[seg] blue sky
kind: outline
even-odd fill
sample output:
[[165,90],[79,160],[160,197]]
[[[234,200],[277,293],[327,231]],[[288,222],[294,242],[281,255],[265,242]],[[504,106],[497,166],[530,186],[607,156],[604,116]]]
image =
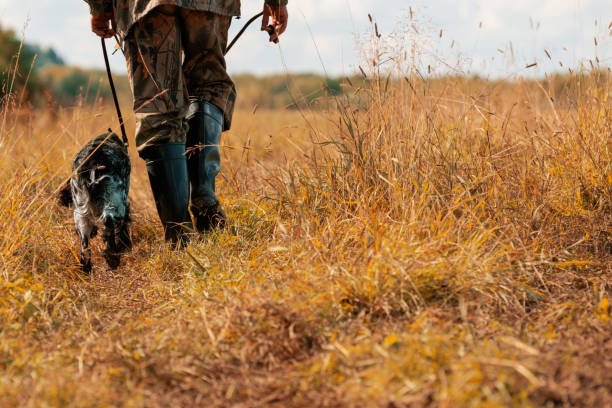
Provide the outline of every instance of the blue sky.
[[[353,73],[362,61],[359,43],[366,40],[369,28],[368,13],[375,17],[384,40],[390,35],[407,48],[414,45],[421,51],[420,64],[429,64],[442,70],[449,66],[462,72],[500,77],[524,73],[525,65],[538,61],[538,66],[525,72],[538,74],[578,66],[580,62],[597,56],[604,66],[612,66],[612,38],[608,27],[612,20],[612,2],[605,0],[438,0],[423,1],[389,0],[289,0],[290,23],[279,47],[268,44],[265,37],[254,25],[228,55],[228,67],[232,73],[249,72],[260,74],[284,72],[327,72],[332,75]],[[87,67],[103,67],[97,38],[89,31],[88,8],[84,1],[76,0],[0,0],[0,23],[21,33],[25,24],[25,40],[53,47],[71,64]],[[243,16],[248,17],[260,11],[262,0],[243,0]],[[112,68],[118,72],[125,71],[123,57],[117,54],[112,57]],[[231,35],[235,33],[246,19],[234,21]],[[409,15],[409,8],[413,9],[413,21]],[[544,49],[553,57],[549,61]]]

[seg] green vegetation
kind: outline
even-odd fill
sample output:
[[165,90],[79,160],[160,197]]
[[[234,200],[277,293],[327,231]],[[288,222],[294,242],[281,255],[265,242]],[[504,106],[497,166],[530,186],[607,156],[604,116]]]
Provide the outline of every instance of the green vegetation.
[[0,26],[0,98],[4,99],[4,97],[10,93],[24,93],[30,101],[36,101],[40,99],[41,95],[46,87],[46,83],[40,80],[38,71],[45,66],[54,65],[64,65],[63,59],[52,49],[44,49],[37,45],[28,44],[21,41],[12,30],[5,29]]
[[270,109],[292,109],[308,107],[321,107],[326,105],[329,96],[334,96],[342,94],[341,79],[326,78],[319,75],[309,74],[275,75],[261,77],[246,74],[233,76],[233,79],[239,92],[237,103],[238,107],[244,109],[251,109],[255,106]]
[[[54,100],[62,106],[72,106],[83,103],[90,104],[111,98],[111,92],[108,84],[107,75],[104,70],[87,70],[79,68],[64,66],[48,66],[40,70],[40,77],[43,83],[51,90]],[[115,84],[119,93],[125,101],[131,99],[131,95],[128,82],[126,76],[114,76]]]

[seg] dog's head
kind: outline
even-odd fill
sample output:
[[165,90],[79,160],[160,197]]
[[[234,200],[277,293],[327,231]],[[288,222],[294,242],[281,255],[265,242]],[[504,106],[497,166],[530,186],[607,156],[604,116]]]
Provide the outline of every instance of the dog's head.
[[123,178],[113,171],[105,171],[105,169],[97,169],[94,174],[90,190],[92,198],[97,201],[103,203],[101,214],[102,219],[105,220],[110,217],[117,220],[123,219],[127,213],[128,205],[128,191],[129,187]]

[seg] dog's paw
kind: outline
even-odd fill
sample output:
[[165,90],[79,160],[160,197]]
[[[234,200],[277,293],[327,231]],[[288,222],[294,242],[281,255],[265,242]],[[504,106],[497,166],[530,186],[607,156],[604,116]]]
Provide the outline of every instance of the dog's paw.
[[103,255],[106,261],[108,266],[112,269],[116,269],[120,264],[120,260],[121,258],[119,254],[107,252]]
[[130,251],[132,248],[132,241],[130,236],[129,231],[125,230],[126,231],[120,231],[117,235],[116,242],[117,240],[117,246],[118,252],[122,253]]
[[92,269],[92,264],[90,260],[86,261],[81,261],[81,271],[87,274],[91,273]]

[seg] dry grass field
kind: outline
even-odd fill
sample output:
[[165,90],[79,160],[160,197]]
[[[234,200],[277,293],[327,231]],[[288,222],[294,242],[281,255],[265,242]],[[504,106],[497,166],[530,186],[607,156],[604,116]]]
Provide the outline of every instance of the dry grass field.
[[612,289],[612,76],[595,72],[546,81],[490,82],[457,77],[426,81],[415,75],[388,81],[383,77],[345,88],[360,98],[340,96],[327,111],[237,111],[235,128],[223,136],[223,168],[218,187],[230,220],[228,229],[196,237],[185,251],[164,245],[143,163],[132,150],[133,250],[116,270],[109,270],[101,257],[100,239],[94,241],[94,271],[88,276],[79,271],[71,211],[56,204],[55,193],[68,176],[73,156],[88,139],[116,124],[111,105],[78,106],[70,109],[32,111],[19,104],[19,96],[3,100],[0,124],[0,405],[27,407],[157,406],[256,407],[612,407],[612,327],[609,302]]

